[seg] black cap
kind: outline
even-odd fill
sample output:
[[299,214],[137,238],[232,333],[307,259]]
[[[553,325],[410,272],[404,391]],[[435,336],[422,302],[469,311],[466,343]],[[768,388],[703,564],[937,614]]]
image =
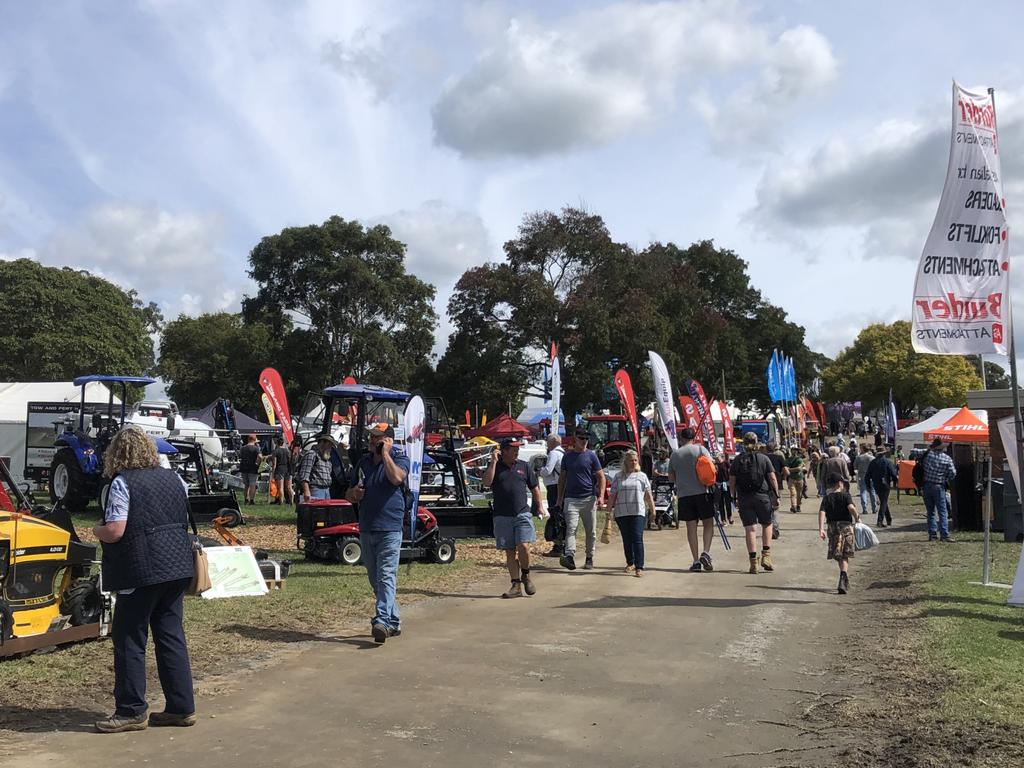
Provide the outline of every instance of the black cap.
[[519,438],[515,437],[505,437],[500,440],[499,445],[501,449],[512,447],[520,447],[523,443]]
[[939,448],[944,446],[944,442],[939,438],[934,438],[930,446],[931,449]]
[[690,427],[686,427],[680,431],[679,435],[682,439],[689,440],[693,440],[695,436],[695,431]]
[[842,477],[837,473],[832,473],[828,474],[826,478],[826,483],[828,486],[832,486],[842,482]]
[[586,429],[580,428],[575,429],[575,437],[589,441],[590,437],[589,433]]

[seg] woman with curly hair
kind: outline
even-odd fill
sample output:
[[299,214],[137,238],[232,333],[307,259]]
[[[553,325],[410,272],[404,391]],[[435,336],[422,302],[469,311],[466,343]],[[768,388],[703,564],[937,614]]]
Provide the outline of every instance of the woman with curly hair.
[[[141,429],[126,427],[115,435],[104,456],[104,476],[112,478],[102,521],[92,531],[102,543],[102,578],[104,589],[118,594],[112,625],[115,713],[94,725],[99,732],[112,733],[144,729],[148,726],[189,726],[195,723],[192,676],[183,626],[183,596],[194,574],[193,546],[188,527],[188,495],[184,481],[172,470],[159,467],[156,445]],[[166,703],[164,712],[148,714],[146,699],[146,651],[149,630],[152,629],[158,672]]]

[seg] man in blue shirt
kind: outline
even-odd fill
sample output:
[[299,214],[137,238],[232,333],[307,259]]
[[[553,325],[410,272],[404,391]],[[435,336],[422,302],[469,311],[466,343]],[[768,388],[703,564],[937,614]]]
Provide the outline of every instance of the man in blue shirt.
[[952,459],[944,451],[944,443],[937,437],[931,444],[930,449],[923,459],[924,482],[922,492],[927,514],[929,541],[935,540],[941,534],[942,542],[953,542],[948,525],[948,512],[946,494],[946,485],[956,477],[956,471]]
[[566,453],[563,459],[558,488],[558,505],[562,508],[566,523],[565,553],[560,559],[560,564],[570,570],[575,570],[576,535],[581,518],[586,534],[586,557],[584,568],[588,570],[593,569],[593,560],[596,544],[597,505],[603,503],[606,481],[603,469],[594,451],[588,449],[589,433],[583,429],[577,429],[572,450]]
[[346,498],[358,506],[362,560],[367,569],[368,578],[376,598],[376,612],[370,624],[374,641],[381,645],[389,637],[401,635],[399,609],[396,599],[396,584],[406,511],[405,482],[409,467],[408,458],[394,446],[394,428],[386,424],[377,424],[369,429],[369,451],[357,464]]

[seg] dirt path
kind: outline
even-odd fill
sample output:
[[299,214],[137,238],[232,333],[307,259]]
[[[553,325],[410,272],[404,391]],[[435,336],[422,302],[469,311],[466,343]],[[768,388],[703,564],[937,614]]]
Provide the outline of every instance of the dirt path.
[[[64,764],[69,753],[81,767],[132,763],[193,766],[214,761],[221,766],[359,764],[380,759],[399,765],[447,766],[512,765],[774,766],[823,764],[849,746],[843,731],[817,713],[834,709],[850,699],[848,682],[833,673],[834,655],[847,641],[850,600],[872,600],[855,573],[852,596],[834,595],[835,565],[826,562],[813,515],[784,515],[785,534],[775,547],[779,571],[750,576],[738,525],[731,527],[733,550],[726,554],[716,540],[716,574],[688,574],[681,532],[649,533],[648,575],[643,580],[623,575],[617,543],[599,549],[595,572],[536,570],[537,597],[512,601],[495,599],[506,583],[498,577],[477,583],[469,594],[421,603],[404,612],[403,636],[374,648],[362,628],[310,645],[241,682],[233,692],[200,701],[200,724],[192,730],[171,729],[104,737],[85,732],[88,724],[60,732],[19,736],[1,763],[16,768]],[[866,553],[856,564],[866,569],[875,553]]]

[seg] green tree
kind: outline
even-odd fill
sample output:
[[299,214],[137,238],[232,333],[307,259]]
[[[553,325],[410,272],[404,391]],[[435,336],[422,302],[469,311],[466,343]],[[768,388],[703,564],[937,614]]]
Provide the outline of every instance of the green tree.
[[[989,361],[985,361],[984,366],[985,374],[984,383],[988,389],[1010,389],[1010,380],[1006,370],[997,364]],[[980,357],[971,355],[968,358],[974,371],[981,377]]]
[[250,276],[260,285],[257,295],[242,302],[245,322],[269,325],[293,356],[293,363],[305,362],[296,375],[298,388],[316,389],[349,373],[362,381],[397,387],[407,386],[413,374],[429,357],[437,318],[431,303],[435,293],[434,287],[405,271],[405,245],[394,239],[386,226],[363,227],[360,223],[333,216],[321,225],[287,228],[279,234],[263,238],[250,254]]
[[221,312],[193,317],[180,316],[166,325],[163,332],[160,359],[155,371],[167,382],[167,392],[182,408],[201,407],[219,397],[227,397],[243,410],[258,416],[262,413],[258,375],[278,351],[273,345],[272,329],[258,323],[244,324],[240,314]]
[[891,324],[873,324],[862,330],[852,345],[841,352],[822,373],[822,395],[827,401],[860,401],[867,407],[880,407],[888,402],[890,388],[903,416],[909,416],[914,410],[930,406],[938,408],[965,405],[967,390],[981,388],[981,381],[972,362],[963,356],[920,354],[913,351],[911,339],[911,327],[909,321],[898,321]]
[[0,375],[0,380],[27,381],[69,380],[80,375],[91,373],[142,375],[150,372],[154,361],[153,344],[150,334],[161,315],[155,305],[142,306],[133,292],[127,293],[112,283],[83,271],[47,267],[27,258],[0,263]]
[[[677,389],[689,378],[700,379],[710,397],[720,394],[722,374],[726,374],[729,396],[768,404],[764,371],[774,346],[793,354],[800,381],[815,379],[824,359],[806,348],[803,329],[788,321],[784,311],[766,302],[750,284],[745,262],[731,251],[716,248],[711,241],[701,241],[683,249],[671,243],[653,243],[639,253],[627,244],[614,242],[601,217],[570,207],[558,214],[548,212],[526,215],[516,238],[505,244],[505,262],[469,269],[457,284],[448,311],[456,329],[438,371],[438,382],[467,397],[486,390],[493,398],[504,387],[522,395],[538,382],[550,339],[558,340],[563,374],[563,404],[567,413],[593,406],[608,406],[604,399],[615,368],[624,367],[631,375],[638,398],[643,400],[651,390],[647,350],[653,349],[663,355]],[[469,359],[458,359],[467,347],[475,351]],[[464,388],[472,381],[479,382],[475,389]]]

